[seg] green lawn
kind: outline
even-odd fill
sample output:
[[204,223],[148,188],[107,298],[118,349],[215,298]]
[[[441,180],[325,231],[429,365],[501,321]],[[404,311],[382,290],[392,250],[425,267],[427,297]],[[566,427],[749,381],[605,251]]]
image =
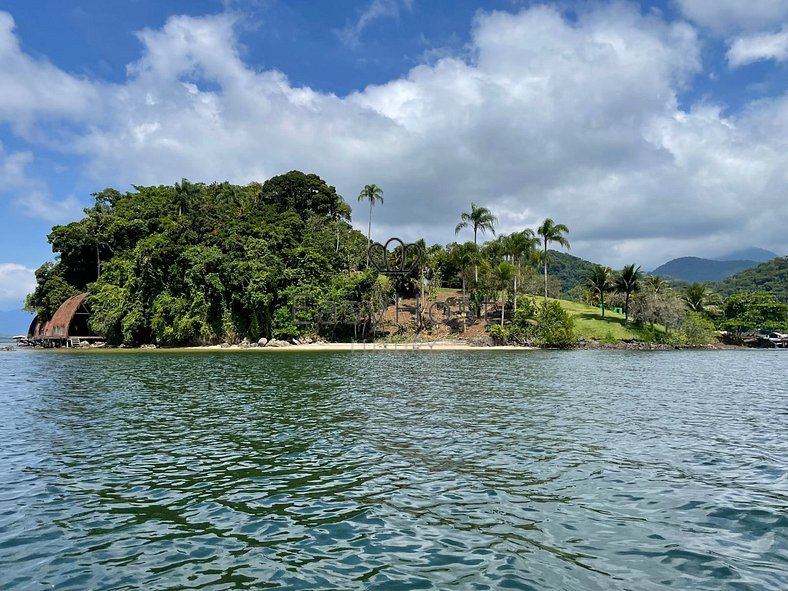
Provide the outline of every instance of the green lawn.
[[[645,336],[643,330],[624,320],[624,314],[613,312],[607,309],[603,320],[600,309],[580,303],[564,300],[557,300],[565,310],[573,316],[575,321],[575,331],[577,338],[586,340],[595,339],[602,341],[615,341],[627,339],[643,340]],[[664,328],[656,325],[655,330],[659,332],[664,332]]]
[[[568,300],[557,300],[563,308],[572,315],[575,321],[575,333],[579,341],[595,339],[600,341],[609,342],[624,340],[649,340],[643,329],[637,327],[631,322],[625,322],[624,314],[606,310],[604,320],[601,315],[601,310],[592,306]],[[438,293],[444,298],[449,295],[457,295],[458,289],[441,288]],[[543,301],[542,297],[534,295],[523,295],[519,298],[533,297],[537,304]],[[664,334],[665,328],[660,325],[655,325],[655,332]]]

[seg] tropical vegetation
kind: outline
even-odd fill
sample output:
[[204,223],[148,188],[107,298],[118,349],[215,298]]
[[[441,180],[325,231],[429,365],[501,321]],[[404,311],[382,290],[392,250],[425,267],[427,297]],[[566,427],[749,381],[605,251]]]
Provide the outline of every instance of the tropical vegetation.
[[548,295],[548,266],[549,260],[548,249],[549,243],[556,243],[568,249],[570,248],[569,240],[564,235],[569,233],[568,227],[563,224],[556,224],[552,219],[548,218],[537,228],[536,232],[542,239],[544,247],[542,255],[542,259],[544,271],[544,297],[546,302]]
[[[184,179],[171,186],[136,186],[126,194],[110,188],[94,194],[94,203],[80,220],[53,228],[48,238],[57,257],[36,270],[37,285],[26,306],[47,321],[67,297],[89,290],[92,328],[112,343],[180,345],[273,338],[290,339],[310,334],[332,339],[375,337],[374,320],[395,294],[413,300],[412,324],[399,320],[394,332],[436,330],[425,314],[432,301],[457,299],[463,322],[451,324],[454,331],[484,325],[493,341],[564,347],[579,340],[643,340],[691,346],[715,339],[718,330],[739,336],[756,331],[788,329],[788,306],[776,286],[760,281],[760,266],[744,272],[739,284],[747,288],[731,292],[731,284],[686,284],[643,273],[637,264],[627,264],[619,271],[549,249],[551,243],[569,249],[568,227],[547,217],[539,226],[496,236],[497,218],[490,209],[471,202],[469,211],[462,212],[454,234],[466,228],[473,231],[473,241],[431,246],[418,240],[418,251],[400,247],[388,255],[389,262],[409,269],[390,278],[382,275],[379,261],[369,260],[373,206],[384,201],[382,188],[367,184],[357,198],[368,203],[367,236],[351,227],[351,208],[335,190],[317,175],[293,171],[262,182],[240,186],[227,183],[194,183]],[[784,258],[765,263],[770,269],[788,273]],[[494,238],[480,244],[479,234],[491,234]],[[536,293],[544,298],[539,305],[533,301]],[[414,265],[416,251],[424,256]]]
[[[366,184],[357,197],[359,201],[367,200],[369,204],[368,229],[367,237],[368,243],[371,243],[372,212],[375,204],[378,203],[382,204],[384,200],[383,190],[375,184]],[[369,258],[367,255],[367,265],[369,262]]]

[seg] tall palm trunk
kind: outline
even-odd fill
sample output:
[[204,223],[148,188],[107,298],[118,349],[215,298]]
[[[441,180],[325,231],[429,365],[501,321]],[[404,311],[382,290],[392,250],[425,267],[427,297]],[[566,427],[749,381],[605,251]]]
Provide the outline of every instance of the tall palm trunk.
[[544,262],[543,260],[544,268],[544,297],[546,302],[548,296],[547,287],[547,277],[548,279],[547,272],[547,238],[545,238],[544,243]]
[[[474,267],[475,275],[474,280],[477,285],[478,283],[478,265],[475,264]],[[474,243],[477,247],[477,229],[474,225]]]
[[628,304],[630,296],[630,292],[627,292],[625,298],[625,322],[628,322]]
[[370,260],[369,257],[369,248],[371,244],[371,227],[372,211],[373,203],[371,198],[369,201],[369,206],[368,229],[368,237],[367,260],[367,267],[369,267]]

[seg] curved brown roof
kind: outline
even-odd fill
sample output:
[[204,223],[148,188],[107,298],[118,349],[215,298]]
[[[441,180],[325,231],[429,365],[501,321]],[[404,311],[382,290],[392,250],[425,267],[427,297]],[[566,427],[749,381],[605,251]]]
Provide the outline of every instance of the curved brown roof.
[[47,322],[41,322],[37,314],[33,319],[28,330],[28,338],[37,338],[43,336],[46,330]]
[[69,337],[69,327],[75,315],[89,295],[89,291],[75,296],[68,299],[60,306],[51,319],[46,325],[44,332],[45,337],[65,339]]

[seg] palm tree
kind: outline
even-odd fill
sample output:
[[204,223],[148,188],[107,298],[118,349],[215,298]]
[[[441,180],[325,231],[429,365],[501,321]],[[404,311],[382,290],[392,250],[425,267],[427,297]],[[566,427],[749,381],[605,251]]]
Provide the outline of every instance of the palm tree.
[[471,265],[478,265],[480,253],[477,245],[468,242],[466,243],[453,245],[449,253],[450,259],[455,266],[460,269],[462,281],[463,299],[466,299],[466,288],[465,271]]
[[455,231],[456,235],[462,229],[466,227],[472,227],[474,235],[474,244],[477,244],[477,231],[489,231],[495,236],[494,226],[497,222],[497,219],[490,210],[484,207],[478,207],[473,203],[471,203],[471,211],[461,213],[461,222],[456,226]]
[[628,321],[628,307],[631,294],[640,290],[640,283],[641,275],[640,266],[635,267],[634,263],[625,266],[615,280],[615,289],[620,293],[625,293],[625,321]]
[[547,279],[548,257],[548,243],[555,242],[568,249],[570,248],[569,242],[564,235],[569,233],[568,227],[563,224],[555,224],[552,219],[548,218],[537,228],[537,234],[542,237],[544,246],[543,258],[544,272],[545,302],[547,298]]
[[[383,190],[375,184],[366,184],[358,196],[358,201],[369,200],[368,238],[368,248],[371,241],[371,231],[372,211],[373,207],[376,202],[383,203]],[[367,266],[369,266],[369,249],[367,252]]]
[[179,218],[184,215],[187,209],[191,208],[197,198],[206,186],[202,183],[192,183],[185,178],[182,178],[181,182],[174,185],[175,191],[174,197]]
[[709,303],[709,298],[710,294],[704,285],[696,282],[691,284],[686,287],[682,296],[682,299],[689,310],[696,312],[704,312],[707,304]]
[[[473,203],[471,203],[471,211],[461,213],[461,221],[455,228],[455,234],[458,234],[460,230],[466,227],[472,227],[474,236],[474,244],[477,244],[477,232],[480,231],[484,232],[488,231],[495,236],[495,231],[494,226],[498,221],[496,216],[488,209],[484,207],[478,207]],[[475,267],[475,281],[478,282],[478,267]]]
[[511,257],[512,261],[516,266],[516,272],[514,276],[514,310],[516,313],[517,307],[517,294],[518,286],[517,282],[521,272],[521,264],[535,251],[540,239],[535,237],[534,233],[530,228],[523,231],[514,233],[505,237],[504,243],[506,252]]
[[612,276],[613,276],[612,270],[608,266],[595,265],[589,272],[586,278],[588,285],[592,291],[599,294],[602,312],[602,317],[604,318],[605,309],[604,294],[612,290],[613,286]]
[[509,286],[511,280],[514,275],[515,269],[513,265],[506,261],[501,261],[494,269],[495,278],[497,279],[498,286],[501,290],[501,324],[503,327],[504,321],[505,308],[506,300],[506,290]]
[[657,275],[647,275],[643,281],[646,288],[649,292],[655,295],[658,295],[670,286],[670,282]]

